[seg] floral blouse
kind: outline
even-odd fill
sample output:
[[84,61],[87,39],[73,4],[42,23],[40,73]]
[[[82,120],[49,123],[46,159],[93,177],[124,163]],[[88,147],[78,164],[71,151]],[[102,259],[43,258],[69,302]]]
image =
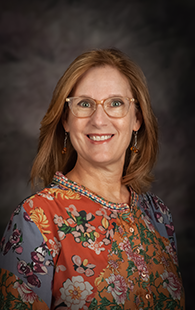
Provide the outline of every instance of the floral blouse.
[[58,309],[70,309],[74,310],[83,309],[145,309],[184,309],[184,293],[177,258],[174,228],[170,212],[160,199],[149,193],[138,195],[131,189],[131,201],[130,205],[124,203],[118,204],[107,201],[84,187],[67,179],[63,174],[57,171],[50,186],[23,201],[14,211],[1,242],[0,263],[0,309]]

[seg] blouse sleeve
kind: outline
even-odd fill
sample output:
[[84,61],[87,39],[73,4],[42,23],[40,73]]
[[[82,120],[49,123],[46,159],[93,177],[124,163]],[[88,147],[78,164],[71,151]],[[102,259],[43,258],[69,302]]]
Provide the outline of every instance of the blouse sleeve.
[[53,262],[51,255],[44,239],[38,227],[31,219],[21,204],[13,213],[6,229],[0,245],[0,309],[41,309],[45,310],[50,308],[52,296]]
[[158,232],[159,232],[161,236],[167,238],[170,242],[174,250],[177,251],[177,247],[176,236],[174,227],[171,213],[169,209],[160,198],[150,193],[145,193],[147,194],[142,195],[141,203],[141,208],[144,212],[150,219],[153,225]]

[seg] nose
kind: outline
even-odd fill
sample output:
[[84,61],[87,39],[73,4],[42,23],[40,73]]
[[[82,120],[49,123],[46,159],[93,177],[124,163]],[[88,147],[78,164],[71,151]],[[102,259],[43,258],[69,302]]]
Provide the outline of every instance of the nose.
[[104,110],[103,105],[100,103],[98,103],[96,107],[96,109],[92,116],[91,115],[91,120],[92,124],[98,127],[101,126],[106,126],[108,122],[108,116]]

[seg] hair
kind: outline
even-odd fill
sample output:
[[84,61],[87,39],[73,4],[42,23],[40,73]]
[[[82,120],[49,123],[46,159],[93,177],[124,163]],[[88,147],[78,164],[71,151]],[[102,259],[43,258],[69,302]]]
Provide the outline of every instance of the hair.
[[41,183],[46,187],[51,181],[56,171],[60,171],[65,174],[72,170],[75,165],[77,158],[77,154],[71,143],[70,139],[67,140],[67,151],[65,155],[62,154],[65,132],[62,123],[62,117],[63,113],[68,116],[69,110],[68,106],[65,102],[66,98],[70,95],[78,81],[86,71],[93,67],[98,67],[108,65],[115,68],[126,77],[129,82],[133,96],[138,102],[136,108],[141,110],[143,121],[138,133],[138,153],[131,152],[130,149],[134,142],[133,135],[129,146],[126,151],[125,161],[123,170],[122,183],[129,186],[139,194],[146,191],[150,186],[153,179],[151,172],[155,162],[158,150],[158,130],[157,121],[152,109],[147,85],[145,77],[142,71],[127,55],[116,49],[99,49],[86,52],[77,57],[70,65],[58,82],[54,91],[52,99],[48,110],[41,123],[38,151],[31,172],[31,181],[33,187]]

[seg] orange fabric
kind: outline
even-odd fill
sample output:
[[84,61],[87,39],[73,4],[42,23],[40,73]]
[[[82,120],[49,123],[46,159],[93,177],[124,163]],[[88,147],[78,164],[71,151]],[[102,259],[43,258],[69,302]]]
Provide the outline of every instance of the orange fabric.
[[45,303],[45,302],[40,299],[26,284],[13,274],[9,273],[9,271],[2,269],[1,270],[0,278],[1,286],[1,287],[0,309],[22,309],[41,310],[39,309],[45,310],[49,310],[48,306]]

